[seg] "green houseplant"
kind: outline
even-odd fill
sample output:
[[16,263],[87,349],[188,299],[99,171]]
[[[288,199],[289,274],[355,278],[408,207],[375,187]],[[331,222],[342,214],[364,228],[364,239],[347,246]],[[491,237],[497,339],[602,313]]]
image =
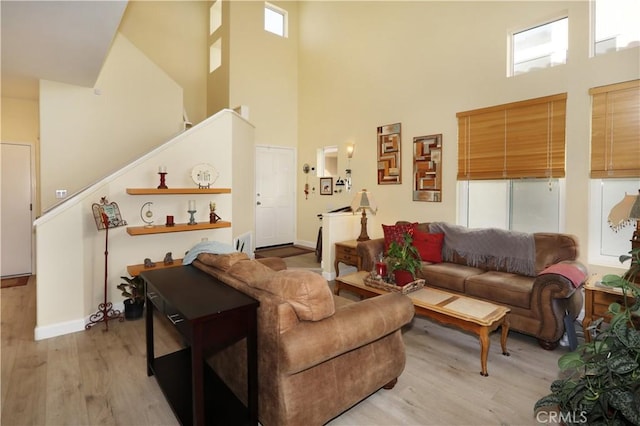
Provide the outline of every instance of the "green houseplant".
[[[389,268],[393,272],[396,279],[396,284],[402,286],[416,279],[416,271],[420,268],[421,262],[420,256],[418,251],[412,243],[413,241],[411,234],[405,232],[403,235],[403,242],[399,243],[395,241],[391,242],[387,255]],[[401,276],[403,271],[405,271],[405,277]]]
[[122,291],[122,296],[127,297],[124,301],[125,311],[125,318],[128,320],[138,319],[142,317],[145,298],[144,280],[139,276],[135,276],[131,278],[122,276],[123,282],[118,285],[117,288]]
[[537,419],[548,407],[563,422],[568,425],[578,424],[601,425],[640,425],[640,323],[640,287],[636,282],[640,266],[639,250],[630,251],[631,256],[626,255],[620,256],[620,262],[632,260],[630,269],[622,276],[606,275],[602,280],[603,285],[622,289],[624,296],[624,304],[613,303],[608,307],[612,318],[607,328],[599,329],[603,319],[596,320],[590,328],[596,332],[591,342],[580,344],[576,350],[560,357],[558,364],[563,376],[551,384],[551,393],[537,401],[534,408]]

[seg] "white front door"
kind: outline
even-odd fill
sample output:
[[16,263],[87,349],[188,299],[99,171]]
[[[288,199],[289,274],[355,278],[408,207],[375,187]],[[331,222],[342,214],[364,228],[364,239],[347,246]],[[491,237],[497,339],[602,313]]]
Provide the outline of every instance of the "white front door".
[[256,248],[293,243],[295,235],[295,152],[293,148],[268,146],[257,146],[256,151],[256,168],[255,172],[256,190],[255,198],[256,202]]
[[25,144],[2,143],[0,155],[1,159],[1,209],[0,213],[1,221],[1,252],[0,275],[4,277],[18,275],[27,275],[32,273],[32,190],[31,145]]

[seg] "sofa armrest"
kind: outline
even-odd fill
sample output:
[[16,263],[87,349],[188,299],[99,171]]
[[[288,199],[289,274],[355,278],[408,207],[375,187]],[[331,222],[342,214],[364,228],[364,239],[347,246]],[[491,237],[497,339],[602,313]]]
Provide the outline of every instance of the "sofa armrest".
[[356,249],[357,253],[361,259],[361,270],[367,271],[371,271],[375,264],[377,257],[384,252],[384,238],[378,238],[365,241],[358,242]]
[[279,351],[281,371],[286,374],[294,374],[352,350],[366,345],[399,330],[405,325],[411,321],[415,313],[413,304],[409,298],[397,293],[390,293],[347,305],[337,310],[333,316],[319,321],[302,321],[298,326],[282,334]]
[[[582,308],[582,292],[573,284],[571,280],[559,274],[552,273],[542,274],[537,276],[534,282],[532,292],[532,306],[537,312],[538,317],[542,319],[541,329],[538,335],[539,340],[550,342],[556,342],[561,338],[564,332],[564,318],[567,313],[574,320]],[[580,262],[574,261],[565,261],[561,263],[571,264],[582,271],[587,277],[587,270]]]

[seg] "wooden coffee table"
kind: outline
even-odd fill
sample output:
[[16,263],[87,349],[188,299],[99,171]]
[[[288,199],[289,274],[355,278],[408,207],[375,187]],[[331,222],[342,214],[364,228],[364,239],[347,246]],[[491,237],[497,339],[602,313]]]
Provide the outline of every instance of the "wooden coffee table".
[[[501,339],[502,354],[506,356],[510,355],[506,347],[509,328],[508,314],[510,310],[509,308],[484,301],[436,289],[426,287],[407,294],[414,304],[416,314],[435,320],[446,325],[450,325],[475,334],[479,337],[481,353],[481,375],[488,376],[487,367],[487,361],[490,344],[489,333],[502,326]],[[336,277],[334,293],[338,296],[341,289],[349,291],[364,297],[371,297],[387,293],[385,290],[364,285],[364,279],[369,273],[365,271],[359,271],[345,276]]]

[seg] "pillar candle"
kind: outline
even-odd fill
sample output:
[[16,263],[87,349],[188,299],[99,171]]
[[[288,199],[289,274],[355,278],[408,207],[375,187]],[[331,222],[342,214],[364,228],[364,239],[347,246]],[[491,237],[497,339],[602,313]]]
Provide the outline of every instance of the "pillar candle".
[[191,211],[195,211],[196,209],[196,207],[195,200],[189,200],[189,206],[188,210]]

